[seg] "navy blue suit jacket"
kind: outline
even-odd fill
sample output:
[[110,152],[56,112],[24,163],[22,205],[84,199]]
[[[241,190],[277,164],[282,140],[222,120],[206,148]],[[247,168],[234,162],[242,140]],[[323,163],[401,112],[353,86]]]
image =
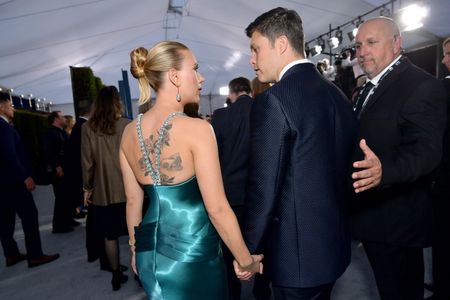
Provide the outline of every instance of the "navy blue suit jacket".
[[231,206],[243,205],[244,203],[248,171],[249,149],[250,143],[249,139],[250,135],[250,118],[251,106],[253,101],[251,97],[246,95],[242,95],[232,104],[226,108],[216,110],[213,115],[211,124],[214,129],[217,141],[222,175],[226,196]]
[[356,121],[350,105],[343,93],[334,85],[322,77],[311,62],[293,66],[284,75],[280,81],[263,93],[257,96],[253,104],[251,116],[251,144],[249,178],[247,190],[244,235],[246,243],[253,253],[259,253],[264,242],[267,246],[265,262],[270,270],[269,274],[273,284],[277,286],[301,288],[310,287],[333,282],[344,272],[350,261],[350,238],[346,207],[350,189],[350,178],[351,156],[356,136]]
[[26,149],[18,132],[7,122],[2,118],[0,118],[0,185],[6,187],[10,188],[15,185],[22,183],[28,177],[32,176],[32,171],[31,162],[28,156]]

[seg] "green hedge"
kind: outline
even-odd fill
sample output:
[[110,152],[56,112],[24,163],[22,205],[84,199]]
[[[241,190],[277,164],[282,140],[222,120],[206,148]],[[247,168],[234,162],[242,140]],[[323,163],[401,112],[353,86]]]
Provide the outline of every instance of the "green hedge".
[[48,118],[48,114],[44,113],[27,111],[18,109],[15,112],[13,122],[15,129],[19,132],[26,147],[30,156],[33,166],[34,170],[37,171],[43,159],[42,154],[40,141],[45,133],[49,127],[47,120]]

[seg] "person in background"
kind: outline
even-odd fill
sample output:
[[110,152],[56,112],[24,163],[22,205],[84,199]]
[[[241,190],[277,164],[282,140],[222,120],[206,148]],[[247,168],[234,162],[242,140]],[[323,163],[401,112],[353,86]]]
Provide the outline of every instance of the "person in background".
[[80,224],[73,219],[73,207],[65,186],[65,173],[66,161],[65,154],[67,147],[68,135],[64,129],[66,125],[66,120],[61,111],[54,111],[48,115],[48,122],[50,126],[44,138],[42,145],[46,163],[46,169],[51,175],[51,181],[55,197],[53,217],[52,226],[53,224],[53,233],[66,233],[71,232],[75,229],[71,228]]
[[256,77],[251,81],[251,85],[252,89],[251,94],[253,98],[256,98],[257,95],[263,92],[269,88],[270,88],[271,84],[269,83],[263,83],[258,80],[258,77]]
[[[250,122],[250,117],[251,107],[253,100],[251,97],[251,83],[247,78],[239,77],[230,81],[228,85],[229,91],[228,99],[231,101],[227,107],[216,110],[212,117],[211,124],[215,132],[219,153],[219,157],[222,176],[226,196],[237,218],[239,225],[243,224],[243,216],[248,170],[249,152]],[[235,274],[233,267],[233,255],[224,244],[222,248],[227,271],[227,278],[230,300],[239,300],[241,297],[241,284]],[[256,284],[253,290],[257,300],[264,299],[270,299],[270,289],[268,285],[264,286],[260,286]],[[255,283],[261,282],[258,276],[261,274],[256,274]]]
[[352,222],[354,235],[361,241],[372,268],[380,295],[382,300],[423,300],[424,274],[423,248],[431,245],[432,229],[432,206],[431,183],[432,175],[441,160],[442,154],[442,144],[446,115],[446,103],[445,92],[440,81],[413,65],[402,53],[402,38],[397,25],[391,18],[379,17],[365,21],[359,28],[356,38],[356,53],[360,65],[367,77],[366,83],[357,98],[354,108],[360,122],[358,137],[359,145],[355,150],[353,158],[355,171],[352,175],[355,194],[352,205]]
[[350,105],[345,96],[333,83],[321,76],[314,65],[306,59],[302,21],[296,11],[278,7],[259,16],[245,29],[250,41],[251,57],[250,62],[259,80],[266,83],[274,83],[272,87],[257,96],[252,105],[250,120],[250,156],[243,231],[246,243],[252,252],[264,251],[266,264],[275,299],[329,299],[334,283],[343,273],[350,262],[350,236],[346,212],[350,189],[351,152],[355,144],[356,130],[356,121]]
[[93,232],[104,242],[104,248],[112,274],[111,284],[114,291],[119,290],[122,284],[128,280],[127,276],[123,274],[120,268],[120,255],[118,238],[127,233],[125,208],[126,200],[119,160],[119,150],[121,137],[125,127],[130,121],[121,117],[122,107],[118,90],[113,86],[106,86],[101,89],[95,101],[91,116],[87,122],[82,126],[81,145],[81,160],[83,179],[84,205],[89,207],[89,215]]
[[[40,236],[38,218],[38,212],[31,192],[35,189],[35,185],[32,175],[31,163],[23,142],[20,136],[10,123],[14,115],[14,110],[12,102],[7,94],[0,93],[0,191],[1,195],[0,200],[0,239],[2,246],[7,268],[27,259],[29,268],[52,262],[58,258],[60,254],[47,255],[43,254]],[[24,234],[27,253],[23,254],[19,252],[18,246],[14,238],[14,232],[16,221],[16,214],[20,217]]]
[[65,115],[66,123],[66,127],[65,125],[64,129],[69,137],[70,136],[74,126],[75,126],[75,120],[73,116],[69,115]]
[[[450,117],[450,75],[447,75],[442,81],[447,93],[447,123],[444,136],[443,153],[442,160],[436,172],[433,188],[434,194],[434,236],[432,248],[433,290],[433,295],[431,299],[438,300],[450,299],[450,206],[450,137],[449,127]],[[450,36],[443,41],[443,57],[442,62],[445,66],[448,74],[450,73]]]

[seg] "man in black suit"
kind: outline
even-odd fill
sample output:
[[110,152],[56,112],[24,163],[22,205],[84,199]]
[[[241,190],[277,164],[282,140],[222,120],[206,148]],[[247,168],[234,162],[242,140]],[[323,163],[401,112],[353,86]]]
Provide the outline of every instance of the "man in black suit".
[[389,299],[422,300],[424,272],[423,259],[423,248],[431,245],[432,216],[431,175],[440,162],[442,153],[442,139],[445,126],[445,95],[441,84],[438,80],[412,64],[402,53],[400,32],[395,22],[389,18],[379,17],[364,22],[359,28],[356,38],[356,50],[359,63],[368,78],[365,85],[356,100],[355,109],[360,121],[359,138],[361,147],[356,149],[354,157],[355,171],[352,175],[354,182],[355,195],[353,203],[353,227],[355,236],[361,240],[374,273],[380,295],[383,300]]
[[[432,248],[433,272],[433,296],[429,299],[438,300],[450,299],[450,206],[450,134],[449,130],[450,126],[450,75],[442,80],[447,92],[447,124],[444,136],[443,154],[441,163],[438,168],[435,175],[434,190],[434,216],[433,220],[435,225],[434,232],[434,236]],[[445,66],[448,72],[450,72],[450,37],[443,42],[443,58],[442,62]]]
[[347,222],[346,205],[351,189],[350,177],[351,153],[355,143],[356,131],[356,119],[344,94],[332,83],[321,76],[314,65],[305,58],[304,37],[301,17],[294,11],[279,7],[261,15],[245,29],[251,40],[251,63],[259,80],[265,83],[276,82],[271,88],[256,96],[252,107],[250,129],[250,156],[247,192],[245,201],[244,238],[250,250],[256,253],[264,246],[265,266],[271,280],[275,299],[329,299],[332,288],[350,262],[350,234]]
[[[248,171],[250,127],[250,115],[252,103],[251,92],[251,83],[247,78],[239,77],[229,81],[229,97],[230,103],[228,107],[216,110],[212,117],[211,124],[214,129],[217,141],[222,175],[226,196],[238,220],[239,224],[243,224],[243,213]],[[227,247],[222,247],[227,270],[227,278],[229,290],[229,300],[239,300],[241,293],[241,285],[235,274],[232,263],[233,256]],[[260,277],[257,273],[253,292],[257,300],[270,299],[270,292],[269,283],[264,281],[264,277]]]
[[[1,207],[0,212],[0,238],[4,252],[7,267],[14,265],[21,261],[28,259],[28,266],[33,267],[51,262],[59,257],[59,254],[49,255],[44,255],[42,251],[39,229],[38,218],[38,212],[31,193],[35,188],[35,184],[32,177],[31,164],[24,145],[19,135],[9,122],[11,122],[14,115],[14,108],[7,94],[0,93],[0,183],[1,199],[0,203]],[[16,213],[20,217],[25,238],[26,255],[20,253],[16,242],[13,237],[14,233]]]
[[50,126],[43,141],[43,150],[45,157],[47,169],[52,175],[52,183],[55,199],[53,217],[53,233],[65,233],[73,231],[72,225],[73,226],[80,224],[72,219],[72,205],[65,189],[66,188],[64,180],[65,156],[65,152],[67,148],[67,144],[68,136],[64,129],[66,122],[64,115],[59,111],[54,111],[48,115],[48,122]]

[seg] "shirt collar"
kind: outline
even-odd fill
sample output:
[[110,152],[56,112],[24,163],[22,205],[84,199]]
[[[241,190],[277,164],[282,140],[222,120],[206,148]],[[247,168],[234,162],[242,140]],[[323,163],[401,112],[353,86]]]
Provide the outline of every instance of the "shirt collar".
[[305,63],[310,63],[312,62],[307,59],[302,59],[298,60],[295,60],[291,62],[284,67],[280,73],[278,81],[282,79],[283,75],[292,67],[295,65]]
[[5,120],[8,124],[10,123],[8,119],[4,116],[2,115],[0,115],[1,118]]
[[398,61],[402,56],[403,55],[400,55],[395,59],[381,72],[376,76],[370,80],[366,80],[371,82],[375,85],[377,85],[382,76],[386,73],[388,69]]

